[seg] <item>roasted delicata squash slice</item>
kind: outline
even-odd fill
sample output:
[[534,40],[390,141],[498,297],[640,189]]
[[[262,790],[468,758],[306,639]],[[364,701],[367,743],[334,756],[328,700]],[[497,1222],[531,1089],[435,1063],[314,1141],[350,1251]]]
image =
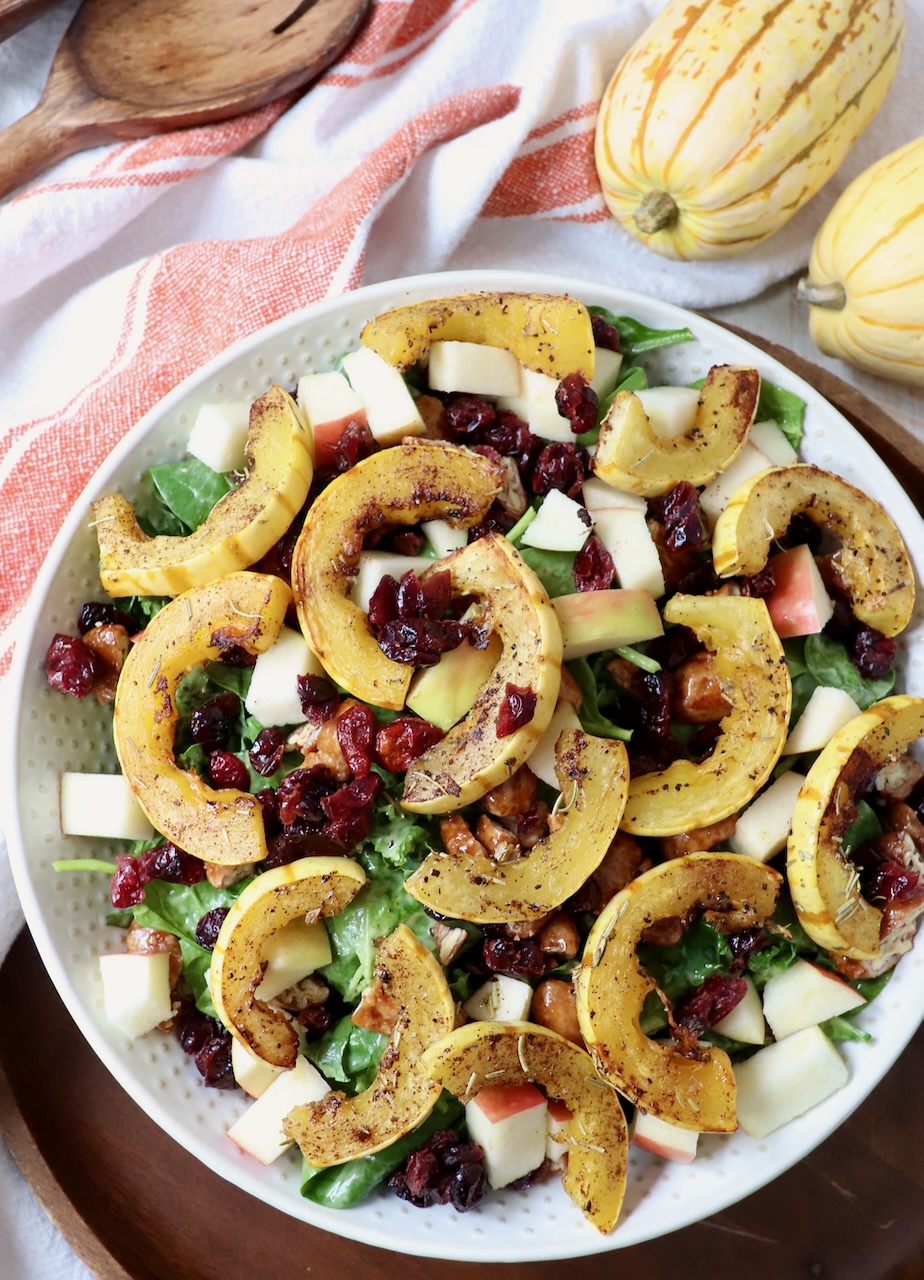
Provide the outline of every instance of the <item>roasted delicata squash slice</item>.
[[454,340],[507,348],[525,367],[559,378],[580,370],[590,380],[595,368],[595,346],[589,314],[583,304],[571,298],[544,294],[484,293],[413,303],[384,313],[366,324],[360,340],[391,364],[404,369],[427,356],[431,342]]
[[721,732],[712,755],[699,764],[679,759],[663,769],[632,778],[621,827],[635,835],[664,836],[686,832],[716,822],[741,809],[765,784],[786,742],[791,705],[791,683],[780,640],[773,627],[764,601],[756,598],[676,595],[664,606],[664,621],[690,627],[712,655],[713,667],[732,709],[721,721]]
[[[557,617],[542,584],[506,538],[491,533],[440,561],[439,569],[449,571],[454,595],[473,595],[481,601],[480,625],[500,638],[503,652],[470,711],[435,745],[413,762],[407,771],[401,804],[412,812],[444,813],[475,801],[509,777],[526,760],[546,728],[554,710],[561,679],[562,636]],[[531,717],[520,727],[500,737],[497,731],[512,688],[535,700]]]
[[787,857],[787,874],[792,898],[802,927],[819,946],[854,959],[869,959],[879,955],[883,912],[862,896],[857,873],[843,847],[844,834],[857,817],[856,794],[863,784],[924,735],[924,699],[898,694],[878,702],[837,731],[811,767],[796,801]]
[[458,446],[441,442],[411,440],[371,455],[332,482],[311,505],[292,557],[292,580],[299,620],[304,635],[330,676],[353,696],[381,708],[402,709],[415,667],[387,658],[369,627],[368,616],[349,598],[365,536],[381,527],[416,524],[424,520],[447,519],[467,528],[482,519],[503,484],[504,471],[488,458]]
[[122,771],[152,825],[184,851],[209,862],[235,866],[265,859],[267,851],[261,803],[254,795],[232,789],[213,789],[194,772],[181,769],[173,755],[177,722],[176,691],[181,679],[192,669],[239,647],[256,656],[270,648],[280,634],[292,597],[289,587],[279,577],[246,572],[232,574],[181,594],[156,614],[128,654],[119,679],[114,706],[114,742]]
[[895,524],[878,503],[838,476],[808,463],[768,469],[748,479],[734,494],[717,521],[713,535],[714,566],[719,576],[753,575],[765,566],[774,540],[785,532],[794,516],[803,514],[842,542],[833,557],[834,567],[850,598],[853,613],[862,622],[892,637],[909,623],[914,603],[914,577],[906,546]]
[[405,925],[400,925],[378,947],[374,972],[382,1006],[394,1005],[397,1020],[379,1062],[378,1072],[370,1087],[352,1098],[334,1090],[320,1101],[296,1107],[287,1115],[283,1126],[286,1134],[297,1142],[308,1165],[326,1167],[377,1152],[418,1126],[434,1107],[442,1089],[424,1070],[421,1059],[426,1049],[447,1034],[455,1023],[455,1004],[440,964]]
[[628,792],[628,759],[622,742],[590,736],[581,731],[569,730],[562,733],[557,744],[556,768],[565,807],[563,824],[517,861],[501,864],[482,854],[460,857],[443,852],[431,852],[405,884],[406,891],[436,914],[480,924],[513,922],[539,919],[571,897],[597,868],[616,833]]
[[209,976],[209,986],[218,1017],[233,1036],[264,1061],[280,1068],[294,1068],[298,1052],[298,1034],[284,1014],[256,998],[255,992],[263,978],[264,965],[261,958],[264,945],[288,923],[299,918],[313,920],[339,914],[367,881],[362,866],[347,857],[311,856],[267,871],[254,878],[232,905],[222,925],[213,953]]
[[729,1058],[721,1049],[702,1046],[696,1057],[682,1055],[675,1043],[652,1040],[641,1030],[640,1019],[645,999],[657,987],[641,964],[636,950],[645,930],[659,920],[702,910],[717,929],[731,932],[760,925],[772,915],[783,877],[758,861],[735,854],[697,852],[667,861],[644,872],[611,899],[591,929],[575,981],[577,1012],[582,1035],[600,1073],[642,1110],[681,1127],[702,1132],[730,1132],[736,1128],[735,1081]]
[[631,391],[618,392],[601,426],[597,449],[592,465],[595,474],[615,488],[648,497],[664,494],[683,480],[698,486],[705,485],[730,464],[744,443],[756,413],[760,386],[759,373],[751,367],[712,366],[702,387],[693,426],[689,434],[663,440],[655,434],[640,400]]
[[293,399],[276,385],[252,405],[247,450],[247,472],[241,484],[221,498],[202,525],[186,537],[147,536],[138,524],[133,507],[120,494],[110,494],[93,503],[92,512],[100,549],[100,580],[110,596],[173,595],[257,563],[283,535],[306,500],[313,475],[310,437]]
[[527,1022],[475,1022],[456,1029],[424,1053],[423,1066],[437,1084],[467,1103],[486,1085],[536,1083],[551,1097],[563,1101],[573,1115],[559,1136],[568,1146],[568,1157],[562,1181],[566,1193],[600,1232],[610,1232],[619,1217],[625,1191],[628,1156],[628,1135],[624,1113],[617,1093],[596,1076],[592,1060],[583,1049],[552,1031]]

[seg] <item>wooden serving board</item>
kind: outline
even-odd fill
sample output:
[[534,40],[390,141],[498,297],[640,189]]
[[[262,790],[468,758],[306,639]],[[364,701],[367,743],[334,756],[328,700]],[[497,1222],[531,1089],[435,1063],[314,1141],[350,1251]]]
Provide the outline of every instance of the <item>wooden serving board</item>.
[[[101,1065],[72,1022],[46,974],[29,935],[21,933],[0,972],[0,1129],[16,1160],[52,1220],[99,1280],[234,1280],[271,1275],[277,1280],[346,1276],[358,1280],[472,1280],[485,1264],[434,1262],[373,1249],[309,1227],[248,1196],[209,1171],[151,1122]],[[660,1240],[572,1262],[505,1266],[504,1280],[560,1280],[565,1266],[569,1280],[653,1280],[680,1273],[693,1280],[741,1276],[748,1280],[913,1280],[924,1273],[924,1035],[922,1027],[890,1073],[852,1117],[817,1150],[769,1186],[722,1213]],[[808,361],[744,333],[825,395],[875,446],[924,513],[924,448],[860,393]]]

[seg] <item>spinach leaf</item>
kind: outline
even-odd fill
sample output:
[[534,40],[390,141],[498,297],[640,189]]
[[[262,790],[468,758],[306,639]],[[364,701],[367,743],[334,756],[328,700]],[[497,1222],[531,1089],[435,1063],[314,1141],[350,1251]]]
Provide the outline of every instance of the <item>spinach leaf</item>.
[[637,947],[639,960],[672,1004],[700,985],[711,975],[727,973],[732,956],[726,938],[700,917],[692,923],[678,942],[672,946],[663,947],[642,943]]
[[582,695],[582,704],[578,714],[582,726],[586,732],[598,736],[630,741],[633,731],[622,727],[605,715],[605,708],[618,706],[618,696],[615,691],[607,688],[605,684],[598,681],[598,675],[607,655],[595,655],[593,666],[586,658],[574,659],[567,663],[568,669],[580,687]]
[[793,448],[798,449],[804,433],[805,401],[794,393],[766,380],[762,380],[760,390],[756,417],[757,421],[771,419],[775,421]]
[[520,555],[530,568],[536,573],[550,597],[574,594],[577,589],[574,582],[573,573],[575,552],[554,551],[524,546],[518,549]]
[[596,443],[599,436],[600,425],[609,411],[616,396],[621,391],[635,391],[647,388],[648,381],[645,369],[636,365],[632,365],[623,368],[620,378],[615,387],[606,395],[601,398],[598,408],[597,419],[597,425],[587,431],[576,436],[576,442],[581,445],[588,446]]
[[626,363],[631,363],[638,354],[653,350],[664,346],[696,340],[693,334],[687,327],[673,329],[658,329],[652,328],[631,317],[615,315],[605,308],[591,305],[588,309],[590,314],[599,315],[619,332],[621,349]]
[[126,611],[138,618],[145,624],[151,620],[164,606],[170,602],[170,597],[153,596],[145,597],[138,596],[129,598],[125,605]]
[[857,818],[845,830],[842,840],[842,846],[845,856],[854,849],[877,838],[882,832],[882,827],[878,816],[869,804],[859,799],[856,803]]
[[848,693],[862,710],[889,694],[895,683],[895,671],[880,679],[870,679],[862,676],[851,660],[844,645],[823,633],[819,633],[806,637],[804,652],[807,669],[817,684],[836,687]]
[[197,458],[191,457],[174,462],[155,466],[149,470],[154,487],[165,506],[187,530],[193,530],[203,523],[219,499],[233,487],[224,475],[214,472]]
[[370,1085],[377,1072],[379,1058],[387,1042],[387,1036],[358,1027],[348,1016],[344,1016],[317,1040],[309,1042],[306,1048],[306,1054],[328,1081],[348,1086],[348,1092],[354,1094],[362,1091]]

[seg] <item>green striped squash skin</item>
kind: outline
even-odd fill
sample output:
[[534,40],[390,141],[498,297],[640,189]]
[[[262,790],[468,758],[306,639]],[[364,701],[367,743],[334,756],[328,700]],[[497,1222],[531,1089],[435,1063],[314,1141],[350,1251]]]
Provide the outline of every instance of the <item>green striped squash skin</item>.
[[838,199],[815,239],[807,281],[800,283],[800,295],[811,303],[808,321],[812,338],[822,351],[878,375],[924,386],[924,140],[923,136],[888,154],[857,177]]
[[897,70],[904,28],[902,0],[671,0],[618,66],[600,104],[594,154],[605,200],[613,216],[635,237],[663,256],[678,259],[716,259],[745,251],[779,230],[829,179],[878,110]]

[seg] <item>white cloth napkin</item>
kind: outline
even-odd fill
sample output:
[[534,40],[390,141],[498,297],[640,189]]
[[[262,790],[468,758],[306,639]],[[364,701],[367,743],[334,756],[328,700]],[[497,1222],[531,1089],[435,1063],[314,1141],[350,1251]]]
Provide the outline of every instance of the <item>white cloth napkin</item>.
[[[0,672],[8,663],[18,615],[46,547],[89,475],[132,423],[171,386],[231,341],[295,308],[356,285],[424,271],[487,266],[537,269],[614,283],[697,308],[748,299],[805,264],[819,222],[849,180],[874,160],[917,134],[921,117],[916,76],[924,61],[924,0],[907,0],[907,43],[899,75],[880,113],[832,181],[785,229],[755,251],[721,263],[670,264],[629,239],[606,213],[591,160],[596,103],[621,56],[662,5],[659,0],[378,0],[353,48],[306,95],[271,105],[236,121],[71,156],[0,207]],[[0,1163],[0,1257],[9,1280],[84,1276],[85,1269],[49,1244],[47,1225],[5,1163]],[[0,126],[9,124],[37,102],[58,40],[77,4],[70,0],[0,46]],[[0,958],[4,955],[21,921],[4,849],[0,851]]]

